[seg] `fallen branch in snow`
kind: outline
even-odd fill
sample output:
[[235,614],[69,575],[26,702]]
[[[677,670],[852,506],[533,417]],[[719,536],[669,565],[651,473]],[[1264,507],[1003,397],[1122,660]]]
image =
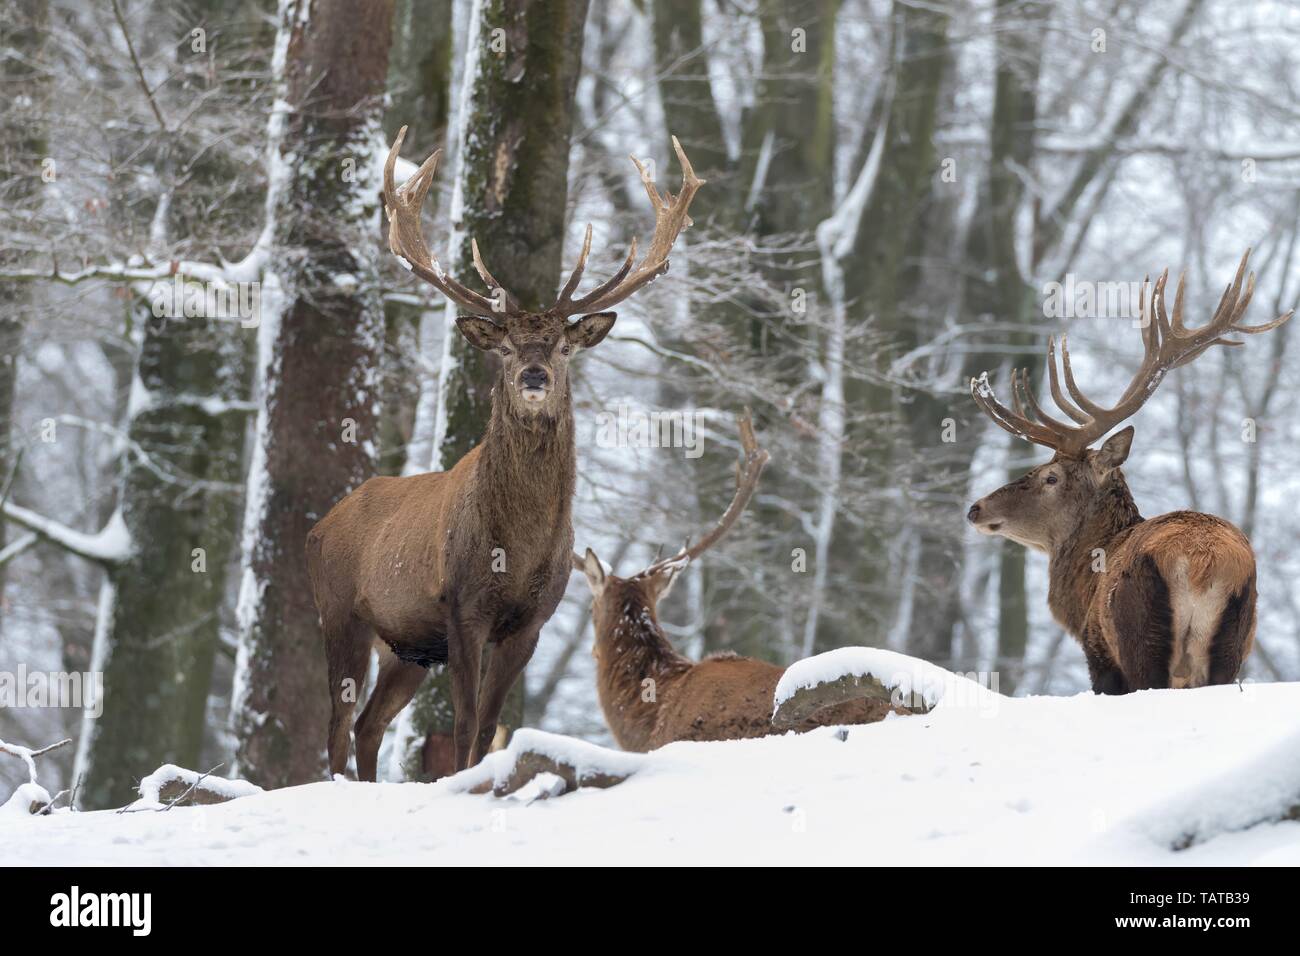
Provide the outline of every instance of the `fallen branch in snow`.
[[774,692],[772,723],[783,728],[791,728],[823,708],[862,698],[874,698],[888,701],[896,707],[917,714],[926,713],[943,703],[945,707],[967,706],[993,712],[1001,696],[967,677],[953,673],[923,660],[877,648],[847,647],[800,660],[786,669]]
[[32,811],[33,815],[49,815],[55,807],[55,804],[64,797],[69,795],[71,791],[66,789],[60,791],[51,799],[38,809]]
[[66,738],[58,742],[36,750],[0,741],[0,752],[23,759],[28,768],[30,783],[37,784],[37,776],[34,758],[51,752],[71,743],[71,738]]
[[450,792],[480,794],[491,792],[499,797],[513,794],[542,774],[552,774],[564,782],[563,794],[581,788],[609,788],[626,780],[642,767],[642,755],[619,752],[558,735],[530,729],[516,731],[508,748],[487,755],[481,763],[442,781]]
[[81,776],[78,775],[70,791],[65,789],[61,791],[51,799],[41,808],[32,812],[36,815],[48,815],[56,808],[55,805],[63,796],[69,796],[67,809],[71,811],[75,811],[76,807],[75,803],[77,794],[81,783]]

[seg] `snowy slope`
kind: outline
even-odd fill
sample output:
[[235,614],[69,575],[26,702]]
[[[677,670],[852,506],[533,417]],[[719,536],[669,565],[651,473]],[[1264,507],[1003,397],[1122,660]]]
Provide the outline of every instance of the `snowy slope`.
[[[124,814],[101,812],[0,820],[0,862],[7,864],[271,864],[844,863],[886,865],[991,863],[1300,864],[1300,822],[1259,823],[1300,802],[1300,683],[1145,692],[1117,698],[1077,697],[982,700],[979,707],[941,706],[925,716],[893,717],[878,725],[851,728],[843,742],[830,727],[811,734],[739,742],[674,744],[643,758],[610,760],[636,772],[611,790],[585,790],[537,801],[458,793],[446,785],[326,783],[256,794],[217,806]],[[563,751],[566,740],[533,732]],[[1190,849],[1173,851],[1190,836],[1196,837]],[[583,759],[600,759],[587,744]]]

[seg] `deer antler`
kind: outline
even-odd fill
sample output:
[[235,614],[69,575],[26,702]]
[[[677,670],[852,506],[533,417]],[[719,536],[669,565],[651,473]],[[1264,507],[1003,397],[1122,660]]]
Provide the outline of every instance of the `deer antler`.
[[[385,161],[383,180],[383,198],[390,221],[389,240],[390,250],[409,265],[412,271],[458,305],[479,316],[493,318],[499,315],[492,300],[468,288],[446,273],[431,255],[423,237],[420,224],[420,210],[431,185],[441,153],[440,149],[433,152],[413,175],[400,187],[395,186],[395,167],[408,127],[402,126]],[[474,263],[479,273],[490,288],[500,288],[482,264],[476,243],[472,243]],[[506,301],[512,304],[513,300],[507,294]]]
[[635,577],[650,577],[672,566],[683,566],[698,557],[719,541],[730,529],[744,510],[757,486],[761,473],[770,459],[769,453],[759,446],[753,429],[751,413],[747,408],[738,420],[743,456],[736,469],[736,491],[733,499],[718,522],[694,544],[685,545],[677,553],[656,562],[639,572]]
[[[1251,326],[1239,324],[1254,293],[1255,273],[1246,274],[1251,249],[1245,250],[1234,280],[1226,289],[1210,321],[1201,328],[1187,330],[1183,320],[1185,273],[1179,278],[1172,317],[1166,313],[1165,291],[1168,269],[1158,279],[1148,300],[1149,280],[1144,280],[1141,296],[1142,331],[1144,354],[1142,363],[1118,402],[1109,408],[1098,405],[1083,394],[1073,376],[1066,338],[1061,341],[1061,367],[1058,373],[1054,338],[1049,338],[1047,352],[1050,392],[1057,407],[1076,424],[1070,425],[1042,412],[1025,369],[1014,370],[1011,379],[1013,409],[998,402],[987,380],[987,372],[969,383],[973,400],[993,421],[1009,432],[1070,457],[1081,457],[1091,443],[1131,416],[1149,399],[1168,371],[1187,364],[1214,345],[1236,347],[1244,343],[1223,336],[1234,334],[1257,334],[1277,328],[1293,316],[1293,310],[1263,325]],[[1061,374],[1069,397],[1061,391]]]
[[687,212],[695,194],[706,181],[697,178],[685,152],[674,135],[672,143],[682,170],[682,189],[676,196],[666,192],[661,196],[646,166],[631,156],[656,215],[656,224],[649,248],[642,260],[633,269],[637,248],[635,237],[622,265],[614,275],[588,294],[576,300],[572,297],[584,273],[591,246],[592,226],[587,225],[583,246],[576,265],[561,291],[553,311],[564,317],[606,311],[668,270],[670,252],[681,232],[693,223]]

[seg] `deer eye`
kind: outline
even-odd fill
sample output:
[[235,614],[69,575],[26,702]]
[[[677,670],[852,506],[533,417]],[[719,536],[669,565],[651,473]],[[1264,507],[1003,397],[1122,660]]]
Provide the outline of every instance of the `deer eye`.
[[513,353],[510,348],[503,346],[499,348],[499,353],[503,356],[509,356]]
[[566,344],[561,348],[561,354],[566,356],[570,354],[571,350],[570,345]]
[[1048,474],[1045,479],[1045,483],[1049,485],[1053,485],[1058,482],[1058,478],[1053,474]]

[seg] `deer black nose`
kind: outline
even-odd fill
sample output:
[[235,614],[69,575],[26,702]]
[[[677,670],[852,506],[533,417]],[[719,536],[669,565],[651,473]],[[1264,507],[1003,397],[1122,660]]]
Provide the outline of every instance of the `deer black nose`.
[[981,510],[979,504],[977,503],[971,506],[967,513],[967,517],[968,521],[974,522],[978,520]]
[[541,388],[546,386],[548,382],[548,374],[546,370],[539,366],[529,366],[522,371],[521,376],[521,382],[524,388]]

